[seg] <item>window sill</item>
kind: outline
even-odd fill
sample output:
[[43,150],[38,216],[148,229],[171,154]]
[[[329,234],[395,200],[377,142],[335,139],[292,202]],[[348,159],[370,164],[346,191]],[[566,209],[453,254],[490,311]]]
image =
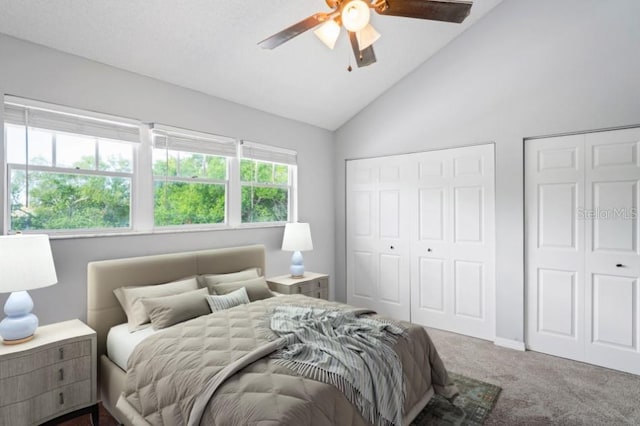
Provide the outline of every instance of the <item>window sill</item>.
[[285,226],[286,222],[276,222],[272,223],[254,223],[242,224],[234,226],[188,227],[190,228],[160,228],[150,231],[137,231],[129,230],[118,232],[99,231],[74,234],[72,233],[54,233],[45,230],[41,231],[32,231],[22,232],[25,234],[40,234],[44,233],[49,235],[50,240],[65,240],[91,238],[125,237],[136,236],[160,235],[205,232],[226,231],[245,230],[265,228],[280,228]]

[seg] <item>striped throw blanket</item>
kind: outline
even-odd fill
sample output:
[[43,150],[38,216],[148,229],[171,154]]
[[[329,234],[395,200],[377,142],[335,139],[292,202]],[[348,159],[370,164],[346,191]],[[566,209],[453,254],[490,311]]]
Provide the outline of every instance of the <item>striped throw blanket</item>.
[[287,367],[306,377],[334,385],[343,392],[349,401],[357,407],[365,419],[378,426],[402,425],[405,392],[402,365],[393,347],[396,339],[404,333],[404,328],[392,322],[357,316],[365,311],[344,311],[292,306],[277,306],[270,320],[270,328],[279,336],[285,338],[285,344],[273,355],[277,363]]

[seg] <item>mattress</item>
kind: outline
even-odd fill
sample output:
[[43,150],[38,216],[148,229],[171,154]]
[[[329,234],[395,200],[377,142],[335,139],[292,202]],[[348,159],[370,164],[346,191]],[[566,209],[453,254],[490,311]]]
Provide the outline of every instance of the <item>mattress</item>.
[[151,326],[132,333],[128,331],[128,323],[124,323],[113,327],[109,331],[107,337],[107,356],[117,365],[125,371],[127,371],[127,364],[129,358],[136,346],[146,338],[158,332],[160,330],[154,330]]

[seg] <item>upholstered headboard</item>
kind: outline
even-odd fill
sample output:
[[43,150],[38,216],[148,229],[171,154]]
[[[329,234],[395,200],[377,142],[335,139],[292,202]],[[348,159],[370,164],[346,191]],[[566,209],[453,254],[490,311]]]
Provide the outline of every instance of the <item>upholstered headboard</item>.
[[97,347],[98,357],[106,353],[106,338],[111,327],[127,321],[126,315],[113,293],[114,289],[125,286],[155,285],[199,274],[226,273],[234,272],[257,266],[265,276],[265,248],[261,245],[238,247],[129,258],[89,262],[88,267],[88,299],[87,322],[97,332]]

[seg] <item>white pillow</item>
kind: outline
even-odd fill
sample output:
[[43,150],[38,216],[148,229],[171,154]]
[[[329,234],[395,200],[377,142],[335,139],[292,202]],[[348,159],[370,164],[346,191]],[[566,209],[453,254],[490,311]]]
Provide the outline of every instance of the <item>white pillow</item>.
[[190,278],[159,285],[138,286],[124,287],[114,290],[116,296],[120,302],[127,316],[128,320],[129,331],[132,332],[147,327],[150,320],[145,308],[140,299],[155,297],[169,296],[199,289],[197,280],[194,276]]
[[215,312],[231,308],[238,305],[250,303],[245,287],[243,287],[224,295],[207,295],[207,301],[212,312]]

